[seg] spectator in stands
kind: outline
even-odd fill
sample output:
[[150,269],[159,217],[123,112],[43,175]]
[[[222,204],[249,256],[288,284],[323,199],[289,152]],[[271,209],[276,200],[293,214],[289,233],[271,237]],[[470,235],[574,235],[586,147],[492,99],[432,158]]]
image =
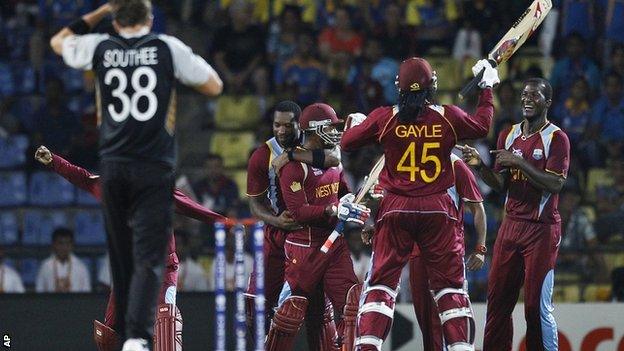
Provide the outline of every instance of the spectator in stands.
[[91,291],[91,281],[88,269],[84,263],[77,257],[73,254],[74,240],[74,235],[73,231],[67,228],[60,227],[54,230],[52,237],[52,255],[42,263],[38,272],[36,280],[36,292],[87,292]]
[[594,21],[596,2],[584,0],[563,0],[561,4],[561,16],[560,20],[561,36],[565,38],[571,34],[575,33],[581,36],[585,40],[591,40],[595,34],[595,29]]
[[613,180],[604,185],[596,187],[596,212],[598,215],[595,226],[599,238],[601,242],[607,242],[619,236],[624,236],[624,160],[620,158],[609,160],[607,177]]
[[588,94],[595,94],[598,90],[600,86],[600,74],[596,65],[591,59],[586,56],[586,46],[584,38],[579,33],[572,33],[566,39],[566,54],[556,62],[551,73],[550,81],[557,98],[555,101],[567,98],[571,87],[575,79],[580,76],[586,79],[590,86],[591,90]]
[[314,45],[314,40],[310,33],[303,33],[299,35],[296,55],[284,65],[284,74],[283,81],[277,82],[280,87],[280,92],[289,96],[294,96],[297,103],[303,106],[306,106],[315,102],[324,100],[327,93],[328,85],[328,78],[324,68],[320,62],[315,58]]
[[66,97],[63,82],[57,78],[51,78],[47,81],[45,93],[45,103],[34,116],[35,118],[34,125],[31,125],[29,129],[34,133],[33,139],[35,144],[46,144],[58,154],[67,156],[71,149],[75,138],[81,130],[77,116],[68,109]]
[[591,121],[591,136],[602,141],[605,145],[610,157],[621,157],[624,140],[624,85],[622,76],[614,72],[609,72],[605,77],[602,97],[594,104]]
[[363,37],[353,29],[352,21],[350,13],[346,7],[341,7],[336,10],[334,25],[325,28],[321,33],[318,39],[318,43],[322,59],[328,63],[328,74],[331,79],[335,79],[343,82],[347,75],[350,63],[352,58],[358,57],[362,54],[364,42]]
[[222,156],[214,154],[209,154],[205,163],[205,178],[196,183],[193,187],[194,192],[197,196],[200,203],[207,208],[219,213],[224,213],[227,217],[236,218],[239,205],[239,191],[236,183],[224,173],[224,166]]
[[442,1],[408,1],[405,10],[406,25],[416,27],[413,29],[416,33],[416,42],[418,46],[416,54],[423,57],[432,46],[439,46],[450,49],[449,43],[452,43],[455,28],[453,22],[459,17],[457,1],[444,0]]
[[[604,25],[605,23],[605,30],[604,34],[605,38],[605,59],[608,59],[616,46],[622,46],[624,43],[624,2],[619,0],[606,0],[606,9],[603,9],[605,14]],[[618,72],[623,76],[624,72]]]
[[24,293],[25,291],[22,280],[19,274],[11,267],[4,262],[4,250],[0,245],[0,294],[5,293]]
[[414,39],[414,30],[403,25],[403,14],[401,9],[397,3],[389,3],[385,9],[382,23],[372,28],[374,37],[382,43],[383,51],[388,57],[400,62],[407,58],[416,54]]
[[456,34],[454,42],[452,57],[462,65],[468,60],[479,60],[482,56],[482,42],[480,33],[469,19],[464,19],[463,24]]
[[41,21],[48,25],[47,26],[52,34],[61,28],[70,24],[70,22],[93,9],[93,0],[77,0],[73,1],[61,0],[48,0],[46,1],[39,1],[39,16]]
[[395,104],[398,97],[397,90],[394,82],[398,73],[398,62],[390,58],[384,57],[382,52],[380,43],[375,39],[371,39],[366,44],[365,54],[360,58],[351,66],[347,79],[348,88],[347,91],[348,100],[355,102],[355,106],[349,108],[350,110],[361,111],[367,113],[371,111],[375,108],[382,105],[391,105]]
[[624,44],[618,44],[613,47],[610,54],[609,66],[611,71],[618,73],[620,76],[624,77]]
[[243,0],[234,0],[229,8],[230,23],[216,32],[213,47],[215,64],[219,72],[220,76],[224,78],[226,91],[245,91],[246,86],[253,72],[262,62],[265,49],[265,34],[263,28],[259,26],[251,24],[252,17],[250,4]]
[[[235,290],[236,286],[236,276],[235,271],[236,267],[235,254],[235,237],[232,231],[226,236],[225,255],[225,290],[231,292]],[[254,261],[253,257],[248,252],[244,251],[243,257],[245,284],[247,284],[247,278],[253,269]],[[216,288],[216,262],[213,261],[210,274],[209,290],[212,291]]]
[[[480,38],[478,52],[481,52],[484,48],[488,50],[498,42],[500,34],[498,31],[502,28],[500,23],[501,17],[500,13],[510,10],[506,7],[504,11],[500,10],[496,1],[486,0],[476,0],[474,1],[462,1],[462,7],[463,19],[467,28],[476,30],[479,34]],[[481,55],[479,55],[473,58],[481,58]]]
[[208,282],[206,274],[204,270],[190,255],[189,241],[188,232],[181,230],[175,230],[176,252],[180,263],[179,264],[177,288],[178,291],[208,291]]
[[282,69],[284,64],[295,55],[297,46],[297,38],[302,26],[300,7],[290,5],[285,7],[280,16],[278,21],[271,24],[267,41],[267,49],[268,61],[274,68],[274,81],[281,81],[283,73]]
[[17,130],[19,122],[14,118],[8,118],[8,111],[15,95],[15,90],[14,79],[12,69],[9,63],[9,59],[8,55],[9,49],[4,34],[0,31],[0,136],[5,137],[9,134]]
[[592,106],[590,97],[587,93],[589,90],[589,85],[583,77],[578,77],[573,83],[571,88],[569,97],[561,102],[555,107],[551,117],[553,121],[565,131],[570,140],[570,145],[574,147],[582,140],[590,122],[592,113],[591,108]]
[[576,188],[566,187],[560,195],[559,211],[562,219],[562,239],[557,267],[560,269],[570,272],[581,273],[588,279],[597,279],[594,281],[606,281],[608,274],[603,256],[597,251],[598,242],[597,236],[586,209],[580,206],[581,200],[580,189]]

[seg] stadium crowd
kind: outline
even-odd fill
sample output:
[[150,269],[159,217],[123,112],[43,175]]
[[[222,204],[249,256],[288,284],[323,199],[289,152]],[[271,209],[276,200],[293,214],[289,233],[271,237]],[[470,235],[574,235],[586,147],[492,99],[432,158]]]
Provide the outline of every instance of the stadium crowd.
[[[328,101],[342,116],[355,111],[366,113],[379,106],[395,104],[398,96],[395,81],[401,59],[414,55],[428,58],[439,77],[438,101],[474,109],[475,99],[456,102],[456,93],[470,75],[470,67],[490,49],[526,6],[521,2],[477,0],[348,0],[298,1],[187,0],[181,1],[154,1],[154,31],[174,33],[200,53],[218,70],[225,84],[225,95],[210,101],[180,87],[178,107],[179,160],[177,185],[208,208],[236,219],[250,216],[245,197],[245,168],[250,152],[271,135],[271,113],[274,102],[291,98],[303,107],[318,101]],[[0,270],[0,291],[46,291],[44,282],[68,274],[58,285],[65,291],[88,291],[106,286],[106,274],[102,274],[105,234],[97,202],[36,162],[32,156],[39,144],[97,174],[97,124],[93,75],[66,68],[47,46],[49,36],[73,19],[103,3],[96,0],[9,0],[0,2]],[[624,117],[624,2],[611,0],[589,1],[559,0],[539,32],[499,71],[504,80],[497,88],[494,126],[489,138],[473,142],[483,155],[496,146],[496,136],[503,127],[521,121],[518,89],[525,77],[541,76],[549,79],[556,93],[549,118],[567,132],[572,146],[569,177],[559,203],[564,232],[560,250],[555,298],[560,301],[624,301]],[[211,272],[214,242],[211,227],[180,217],[176,219],[179,256],[198,283],[196,289],[182,283],[178,290],[207,290],[213,285]],[[351,186],[356,189],[369,170],[379,150],[365,150],[342,156]],[[481,184],[488,216],[488,247],[495,239],[505,199]],[[472,301],[484,301],[487,281],[487,268],[468,274]],[[58,254],[77,260],[73,273],[85,271],[80,278],[71,279],[71,263],[65,273],[47,267]],[[355,263],[361,265],[368,261],[368,249],[359,242],[359,232],[349,232]],[[475,238],[471,217],[466,218],[467,240]],[[400,294],[404,302],[411,296],[406,285]],[[81,280],[81,286],[70,290],[66,285]]]

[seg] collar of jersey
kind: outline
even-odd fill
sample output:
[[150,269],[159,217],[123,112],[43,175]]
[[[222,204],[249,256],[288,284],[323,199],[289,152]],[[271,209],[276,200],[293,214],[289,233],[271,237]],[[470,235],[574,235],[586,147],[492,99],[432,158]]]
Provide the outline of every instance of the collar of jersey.
[[122,37],[126,39],[141,37],[148,34],[150,32],[150,28],[148,26],[144,26],[139,30],[135,32],[129,33],[120,31],[118,34]]

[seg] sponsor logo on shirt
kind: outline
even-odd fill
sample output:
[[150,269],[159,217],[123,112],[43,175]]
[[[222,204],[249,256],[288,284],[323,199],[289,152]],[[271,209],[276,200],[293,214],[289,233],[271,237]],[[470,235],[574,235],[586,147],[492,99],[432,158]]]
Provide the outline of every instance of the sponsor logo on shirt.
[[330,184],[320,186],[315,189],[316,198],[320,198],[328,196],[333,194],[337,194],[339,189],[339,182],[335,182]]
[[512,148],[512,151],[513,155],[519,156],[522,157],[523,155],[522,151],[523,150],[519,149]]
[[543,158],[543,150],[541,149],[534,149],[533,151],[533,155],[532,155],[535,160],[539,160]]

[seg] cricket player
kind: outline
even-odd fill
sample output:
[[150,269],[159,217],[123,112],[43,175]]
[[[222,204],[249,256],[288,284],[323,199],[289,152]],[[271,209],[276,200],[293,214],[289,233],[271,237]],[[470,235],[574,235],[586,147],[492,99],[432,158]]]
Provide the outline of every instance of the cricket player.
[[[178,258],[175,251],[175,237],[171,234],[168,244],[168,252],[165,276],[159,294],[159,302],[154,333],[154,351],[180,351],[182,346],[182,317],[176,305],[176,289],[178,274]],[[101,201],[101,190],[99,177],[73,164],[48,150],[45,146],[40,146],[35,153],[35,159],[66,179],[75,186],[89,193]],[[113,328],[115,324],[115,302],[114,295],[111,290],[105,315],[104,324],[94,319],[94,338],[99,351],[115,351],[118,346],[118,336]],[[174,195],[176,213],[208,223],[212,223],[216,220],[226,220],[224,216],[209,210],[198,204],[176,188]]]
[[511,316],[521,288],[524,283],[524,302],[527,327],[526,336],[526,350],[558,350],[557,324],[553,315],[552,297],[554,281],[554,268],[561,239],[561,221],[558,209],[558,194],[564,185],[569,168],[570,148],[568,136],[547,118],[548,110],[552,103],[552,87],[546,79],[533,78],[526,80],[520,99],[524,120],[502,131],[498,138],[497,149],[490,152],[496,156],[494,169],[485,166],[475,148],[464,147],[463,156],[466,161],[474,163],[484,181],[495,190],[506,193],[505,214],[494,247],[492,266],[488,278],[487,317],[484,339],[484,351],[504,351],[512,349],[513,329]]
[[[306,163],[310,166],[323,169],[340,166],[340,153],[338,148],[309,150],[296,149],[301,143],[302,135],[299,125],[301,109],[295,102],[286,100],[277,104],[273,116],[273,137],[264,143],[253,152],[248,163],[247,184],[247,193],[251,211],[254,217],[264,222],[264,246],[265,278],[264,282],[267,320],[269,322],[273,313],[273,309],[277,304],[279,294],[284,284],[284,267],[285,263],[284,244],[288,232],[301,229],[301,225],[296,222],[284,204],[279,187],[277,173],[282,166],[291,160]],[[321,296],[320,306],[308,310],[306,325],[308,329],[308,343],[311,350],[316,350],[315,344],[323,343],[316,339],[317,333],[311,332],[321,329],[335,329],[333,319],[327,317],[333,313],[331,304],[324,305],[325,299]],[[245,295],[248,331],[253,330],[254,323],[255,287],[255,272],[251,272],[247,291]]]
[[[95,71],[96,80],[96,97],[98,117],[100,122],[99,153],[101,164],[101,185],[103,205],[117,313],[115,329],[124,342],[123,351],[146,351],[151,349],[157,295],[164,273],[167,241],[171,234],[174,199],[174,169],[176,162],[175,124],[176,114],[176,82],[193,87],[200,93],[211,96],[221,94],[222,82],[215,70],[202,58],[176,38],[162,34],[152,34],[152,9],[150,0],[115,0],[89,13],[61,30],[51,38],[50,45],[56,54],[62,56],[65,63],[72,68]],[[87,33],[109,12],[113,17],[114,34]]]
[[[302,228],[289,232],[285,240],[284,249],[286,258],[285,273],[285,282],[279,299],[278,308],[273,318],[266,343],[266,350],[291,350],[296,334],[304,320],[310,299],[321,290],[328,296],[335,310],[340,314],[345,304],[348,290],[358,282],[354,272],[350,255],[345,239],[340,236],[327,254],[321,252],[320,247],[335,228],[338,219],[362,224],[369,214],[369,210],[363,206],[352,204],[341,166],[324,169],[310,166],[305,163],[291,161],[280,170],[279,183],[285,206]],[[299,123],[305,134],[302,147],[307,150],[332,149],[339,143],[341,134],[335,126],[343,122],[337,118],[335,111],[328,104],[316,103],[307,107],[302,113]],[[321,350],[338,350],[342,333],[341,322],[338,322],[338,332],[323,339],[331,342],[321,345]]]
[[458,229],[459,203],[452,190],[455,181],[450,156],[452,149],[459,140],[485,137],[489,130],[493,113],[492,86],[499,82],[498,73],[485,59],[480,61],[474,66],[485,69],[483,77],[479,83],[481,90],[476,114],[470,115],[454,105],[439,106],[432,103],[437,79],[433,70],[426,60],[414,57],[401,62],[398,75],[399,105],[374,109],[366,118],[349,118],[340,146],[345,151],[351,151],[368,144],[378,143],[382,146],[386,162],[379,177],[380,185],[387,192],[380,203],[375,226],[376,237],[373,241],[372,265],[363,287],[357,324],[356,350],[381,350],[383,342],[390,331],[401,270],[409,259],[415,242],[420,247],[441,322],[445,342],[451,351],[474,351],[474,322],[469,298],[464,288],[463,236]]
[[[473,214],[477,236],[477,242],[473,252],[469,257],[466,265],[468,270],[476,270],[481,269],[485,261],[485,254],[487,250],[485,243],[486,239],[487,223],[483,200],[474,175],[466,164],[457,156],[451,154],[452,167],[455,174],[455,184],[453,188],[459,201],[459,230],[464,233],[463,211],[465,206],[467,210]],[[427,271],[420,254],[420,248],[415,244],[409,262],[410,276],[410,285],[415,312],[423,337],[423,344],[424,350],[443,351],[443,340],[441,327],[434,301],[429,289]],[[374,230],[362,230],[362,239],[365,244],[370,245]],[[383,189],[376,186],[369,191],[371,197],[377,199],[383,197]]]

